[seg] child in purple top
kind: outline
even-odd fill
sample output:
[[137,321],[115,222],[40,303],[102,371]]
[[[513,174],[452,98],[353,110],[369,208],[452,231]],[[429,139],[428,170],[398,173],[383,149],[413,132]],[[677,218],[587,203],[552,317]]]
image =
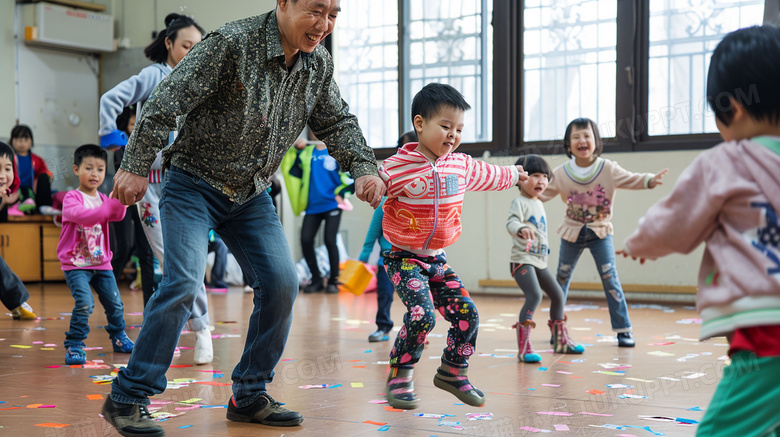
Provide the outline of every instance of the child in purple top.
[[104,181],[106,172],[107,152],[96,145],[89,144],[78,147],[75,152],[73,170],[79,181],[79,189],[68,191],[63,200],[62,229],[57,252],[66,281],[75,300],[70,323],[64,344],[67,350],[65,364],[86,364],[85,340],[89,332],[88,319],[94,308],[94,301],[90,285],[94,288],[104,308],[108,322],[106,326],[115,352],[130,353],[135,345],[124,332],[123,306],[112,270],[108,231],[108,223],[122,220],[126,209],[118,200],[109,198],[96,190]]

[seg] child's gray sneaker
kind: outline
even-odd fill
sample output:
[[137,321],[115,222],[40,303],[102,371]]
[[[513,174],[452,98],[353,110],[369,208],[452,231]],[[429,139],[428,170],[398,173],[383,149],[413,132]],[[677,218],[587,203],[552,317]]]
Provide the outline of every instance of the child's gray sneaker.
[[118,433],[126,437],[163,437],[165,434],[163,428],[153,421],[145,405],[117,403],[108,397],[103,405],[101,413],[106,420],[115,427]]

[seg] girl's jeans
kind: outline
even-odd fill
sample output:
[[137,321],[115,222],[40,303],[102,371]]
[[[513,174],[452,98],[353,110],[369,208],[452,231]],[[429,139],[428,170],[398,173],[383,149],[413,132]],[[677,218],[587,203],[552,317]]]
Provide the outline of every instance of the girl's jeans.
[[562,239],[561,244],[557,277],[559,283],[564,293],[564,303],[567,297],[572,274],[584,249],[589,249],[594,259],[601,278],[606,297],[611,320],[612,330],[616,332],[631,332],[631,326],[624,294],[618,276],[615,264],[615,253],[612,236],[608,235],[603,239],[599,238],[593,231],[585,226],[581,231],[576,242],[573,243]]

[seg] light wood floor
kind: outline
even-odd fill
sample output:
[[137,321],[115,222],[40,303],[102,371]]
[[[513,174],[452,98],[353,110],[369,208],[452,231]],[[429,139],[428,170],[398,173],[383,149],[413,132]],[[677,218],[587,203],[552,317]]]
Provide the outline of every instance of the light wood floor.
[[[167,436],[370,436],[387,428],[387,435],[424,436],[511,436],[532,435],[533,429],[587,436],[652,436],[644,427],[661,436],[693,436],[696,426],[644,420],[640,416],[660,416],[698,420],[706,408],[722,372],[727,345],[723,337],[703,343],[697,341],[699,326],[695,310],[675,303],[629,309],[638,342],[635,349],[618,348],[609,328],[609,317],[604,300],[570,301],[568,313],[571,336],[587,346],[585,355],[557,355],[542,351],[542,365],[518,363],[514,355],[517,350],[512,326],[523,303],[520,297],[475,297],[481,320],[477,353],[471,360],[470,380],[488,396],[482,409],[463,405],[451,395],[434,387],[432,381],[444,343],[447,326],[440,320],[415,371],[415,387],[422,404],[416,411],[390,411],[387,405],[371,401],[383,399],[388,357],[393,342],[369,343],[366,338],[375,328],[376,294],[298,295],[290,338],[269,392],[279,401],[304,414],[302,427],[280,428],[226,422],[224,406],[231,393],[229,376],[243,349],[246,320],[251,310],[251,296],[234,287],[226,294],[210,294],[210,312],[214,333],[215,360],[211,365],[191,366],[195,335],[185,332],[180,339],[181,354],[167,374],[168,380],[199,381],[218,385],[194,384],[166,391],[153,400],[165,402],[162,410],[181,415],[162,422]],[[0,436],[84,437],[116,435],[98,415],[103,400],[95,399],[110,393],[110,385],[96,385],[94,376],[109,375],[113,367],[127,362],[128,355],[112,353],[106,333],[96,328],[106,323],[99,303],[91,319],[88,346],[104,348],[87,352],[89,360],[103,360],[111,369],[70,368],[64,365],[64,336],[73,302],[64,283],[30,284],[31,304],[41,319],[37,321],[13,321],[9,314],[0,318]],[[142,296],[123,288],[127,326],[141,324]],[[549,331],[545,325],[549,301],[545,300],[537,314],[538,327],[533,336],[537,349],[548,349]],[[403,308],[395,300],[392,316],[398,328]],[[492,414],[492,420],[468,420],[469,413]],[[453,415],[443,419],[416,417],[415,413]],[[340,385],[334,388],[304,389],[300,386],[321,384]],[[200,408],[183,410],[194,397]],[[65,428],[44,427],[40,424],[64,424]],[[601,427],[607,425],[631,426],[621,429]],[[127,332],[135,340],[138,327]]]

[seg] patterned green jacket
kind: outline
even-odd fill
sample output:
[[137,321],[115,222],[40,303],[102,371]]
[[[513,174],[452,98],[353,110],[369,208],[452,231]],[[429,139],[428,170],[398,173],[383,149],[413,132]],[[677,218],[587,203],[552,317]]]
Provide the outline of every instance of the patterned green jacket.
[[137,175],[146,176],[157,152],[168,144],[168,132],[175,129],[179,115],[178,138],[163,153],[163,167],[174,165],[196,174],[240,205],[270,186],[267,179],[276,171],[285,153],[307,124],[318,138],[327,144],[330,155],[356,179],[365,175],[377,175],[377,165],[372,149],[367,146],[355,116],[350,113],[333,78],[333,62],[326,50],[320,45],[310,54],[300,52],[296,63],[289,71],[286,67],[275,11],[229,23],[206,35],[156,88],[145,106],[128,143],[121,168]]

